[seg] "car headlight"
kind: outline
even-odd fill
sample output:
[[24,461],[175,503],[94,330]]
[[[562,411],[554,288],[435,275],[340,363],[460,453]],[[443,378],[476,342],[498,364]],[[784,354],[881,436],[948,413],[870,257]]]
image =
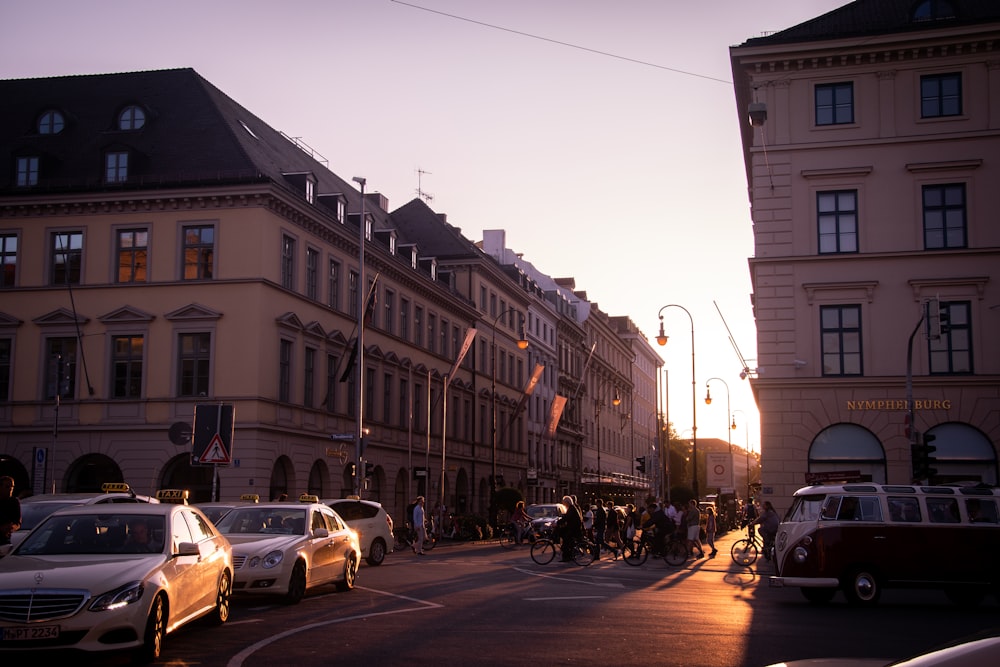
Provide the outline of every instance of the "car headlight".
[[281,551],[277,550],[268,553],[262,560],[262,564],[265,569],[273,568],[281,563],[283,559],[283,554]]
[[800,564],[805,562],[808,557],[809,553],[807,549],[801,546],[797,546],[792,552],[792,556],[796,563]]
[[89,608],[92,611],[114,610],[128,605],[141,599],[144,591],[144,584],[140,581],[134,581],[99,596],[92,602]]

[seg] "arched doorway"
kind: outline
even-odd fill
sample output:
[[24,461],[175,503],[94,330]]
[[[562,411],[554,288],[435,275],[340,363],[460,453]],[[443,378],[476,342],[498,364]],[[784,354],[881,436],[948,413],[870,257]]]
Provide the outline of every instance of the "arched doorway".
[[294,477],[294,467],[290,459],[286,456],[282,455],[277,458],[272,467],[271,475],[269,485],[269,499],[277,499],[283,494],[291,495],[291,489],[293,489],[295,481]]
[[64,487],[66,492],[75,493],[101,492],[103,483],[115,483],[128,482],[124,477],[120,468],[115,460],[103,454],[96,454],[92,453],[81,456],[71,463],[66,473]]
[[469,496],[470,491],[469,486],[470,482],[465,467],[459,469],[456,477],[455,490],[455,495],[452,506],[453,510],[457,513],[464,514],[468,512]]
[[221,488],[217,483],[215,489],[215,495],[213,499],[213,480],[216,470],[215,465],[194,466],[190,464],[191,457],[190,453],[184,453],[171,458],[164,467],[158,487],[166,489],[188,489],[190,503],[209,502],[222,497]]
[[886,462],[884,448],[876,436],[869,430],[859,425],[848,423],[833,424],[822,430],[814,439],[810,446],[808,458],[808,473],[858,471],[862,480],[886,484]]
[[[5,455],[0,455],[0,476],[10,476],[14,481],[14,488],[13,492],[14,496],[20,496],[26,493],[32,493],[31,480],[27,471],[18,459]],[[38,492],[45,492],[47,489],[39,489]]]
[[318,496],[320,498],[324,498],[328,497],[327,491],[329,487],[329,470],[325,461],[321,459],[317,459],[313,464],[310,470],[307,493]]

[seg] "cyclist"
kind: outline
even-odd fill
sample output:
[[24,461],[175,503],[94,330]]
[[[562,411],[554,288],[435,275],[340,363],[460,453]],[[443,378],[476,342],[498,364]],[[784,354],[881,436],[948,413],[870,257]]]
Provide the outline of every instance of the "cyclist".
[[572,562],[572,545],[577,541],[583,539],[583,518],[580,510],[574,502],[571,496],[566,495],[562,499],[562,504],[566,507],[566,511],[557,523],[557,534],[562,539],[561,553],[563,562]]
[[525,509],[525,502],[522,500],[516,503],[514,512],[511,517],[511,524],[514,531],[515,541],[519,544],[522,542],[531,524],[532,519]]
[[764,501],[764,509],[760,517],[755,520],[752,525],[756,524],[760,525],[760,531],[763,542],[764,560],[770,560],[773,549],[775,539],[780,523],[780,517],[779,517],[770,501]]
[[666,544],[668,538],[676,529],[676,525],[674,521],[668,517],[665,511],[654,502],[649,502],[647,508],[647,513],[648,517],[641,526],[643,531],[652,530],[652,537],[650,541],[653,553],[658,555],[664,553]]

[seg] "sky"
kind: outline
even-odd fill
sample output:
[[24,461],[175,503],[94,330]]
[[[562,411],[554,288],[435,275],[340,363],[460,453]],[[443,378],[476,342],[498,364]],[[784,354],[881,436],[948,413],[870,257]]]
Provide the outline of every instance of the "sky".
[[[669,419],[682,437],[690,437],[692,421],[691,332],[694,328],[697,437],[728,439],[759,451],[759,416],[728,331],[751,368],[758,367],[748,259],[753,255],[752,227],[739,132],[745,113],[735,103],[728,47],[797,24],[847,4],[849,0],[699,0],[302,0],[287,4],[270,0],[174,0],[162,3],[109,0],[50,0],[34,3],[0,0],[0,78],[11,79],[190,67],[271,126],[313,147],[345,181],[357,175],[388,198],[390,211],[419,196],[475,242],[485,229],[505,229],[507,244],[546,275],[575,278],[577,287],[610,316],[630,316],[663,358],[668,377]],[[662,311],[669,344],[656,346],[661,307],[677,304]],[[738,429],[727,429],[727,395]],[[709,378],[713,400],[710,407],[703,402]]]

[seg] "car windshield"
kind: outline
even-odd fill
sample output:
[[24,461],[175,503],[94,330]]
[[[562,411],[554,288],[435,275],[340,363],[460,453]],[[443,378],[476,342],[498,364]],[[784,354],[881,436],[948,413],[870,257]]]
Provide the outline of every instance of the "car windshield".
[[15,552],[20,555],[74,555],[140,553],[157,553],[163,551],[164,539],[164,517],[148,515],[108,514],[96,512],[92,514],[51,515],[31,532]]
[[283,506],[282,507],[234,509],[224,515],[217,524],[218,530],[224,534],[287,534],[304,535],[306,522],[306,507]]
[[32,529],[48,516],[56,511],[73,505],[73,503],[48,502],[40,503],[22,503],[21,508],[22,520],[20,526],[20,530],[25,531]]

